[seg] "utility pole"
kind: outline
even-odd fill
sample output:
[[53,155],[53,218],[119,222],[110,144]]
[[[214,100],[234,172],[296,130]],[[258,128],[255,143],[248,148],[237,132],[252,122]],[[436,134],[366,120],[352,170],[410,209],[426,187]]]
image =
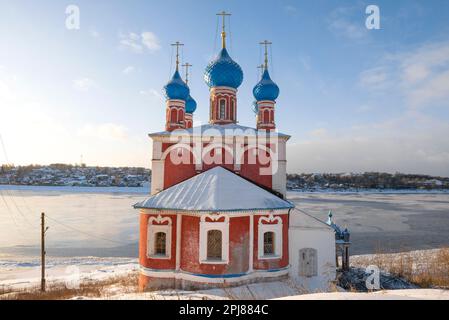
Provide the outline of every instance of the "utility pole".
[[45,248],[45,234],[49,227],[45,227],[45,213],[42,212],[41,215],[41,291],[45,293],[46,288],[45,271],[45,257],[46,253]]

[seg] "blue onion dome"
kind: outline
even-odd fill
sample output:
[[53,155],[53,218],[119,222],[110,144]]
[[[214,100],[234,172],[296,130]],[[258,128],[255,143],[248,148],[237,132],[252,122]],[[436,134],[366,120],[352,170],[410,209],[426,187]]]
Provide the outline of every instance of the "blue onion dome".
[[254,101],[252,104],[252,108],[253,112],[257,115],[259,111],[258,108],[257,101]]
[[192,114],[196,111],[197,105],[196,101],[189,95],[187,99],[186,98],[185,111],[187,113]]
[[223,48],[218,55],[214,60],[210,62],[205,71],[204,78],[206,83],[210,88],[220,86],[225,86],[230,87],[236,89],[242,84],[243,80],[243,72],[241,68],[229,55],[226,49],[227,48]]
[[186,84],[182,79],[178,71],[179,70],[176,70],[172,78],[167,84],[164,88],[166,98],[169,99],[186,100],[190,94],[190,90]]
[[253,90],[253,94],[257,101],[264,101],[262,100],[274,101],[278,98],[280,90],[276,83],[273,82],[270,77],[269,73],[267,69],[265,69],[264,74],[263,72],[262,78],[259,82],[254,88]]

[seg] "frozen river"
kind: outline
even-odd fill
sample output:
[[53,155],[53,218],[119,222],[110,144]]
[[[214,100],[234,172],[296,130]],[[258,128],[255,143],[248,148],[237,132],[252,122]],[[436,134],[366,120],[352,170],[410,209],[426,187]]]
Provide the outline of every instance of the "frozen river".
[[[110,256],[133,257],[137,256],[138,223],[138,212],[132,208],[133,204],[145,198],[149,191],[144,188],[83,188],[61,187],[22,187],[0,186],[0,256],[21,254],[34,257],[39,251],[40,227],[40,213],[44,212],[48,215],[47,252],[49,256]],[[308,193],[290,192],[287,197],[299,207],[326,221],[328,209],[333,211],[335,223],[350,229],[352,238],[352,253],[359,254],[388,250],[398,251],[435,248],[445,245],[449,247],[449,193]]]

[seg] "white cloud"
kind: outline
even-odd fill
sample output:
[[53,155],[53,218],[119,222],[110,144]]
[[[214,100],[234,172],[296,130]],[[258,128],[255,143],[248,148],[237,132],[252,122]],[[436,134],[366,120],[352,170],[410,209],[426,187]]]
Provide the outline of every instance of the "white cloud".
[[125,74],[129,74],[135,71],[135,67],[133,66],[127,66],[122,72]]
[[329,133],[321,128],[313,130],[308,134],[310,138],[297,141],[289,144],[288,159],[288,172],[352,172],[375,171],[418,173],[449,176],[449,140],[445,137],[449,136],[449,124],[440,120],[426,117],[418,113],[409,113],[403,116],[383,122],[363,125]]
[[124,49],[128,49],[136,53],[142,53],[143,51],[143,47],[140,42],[140,36],[134,33],[130,33],[126,34],[120,34],[119,37],[120,43],[120,47]]
[[352,40],[358,40],[367,37],[367,30],[363,20],[357,19],[352,18],[354,12],[358,12],[358,8],[341,7],[332,11],[328,19],[328,23],[330,31],[339,36],[343,36]]
[[80,91],[88,91],[96,86],[95,82],[91,79],[87,78],[81,78],[73,81],[73,84],[74,88]]
[[448,107],[449,105],[448,101],[449,97],[449,70],[444,72],[440,72],[432,77],[429,81],[415,88],[408,93],[408,98],[411,105],[416,107],[428,105],[432,103],[444,102]]
[[144,52],[145,48],[151,53],[158,51],[161,47],[159,41],[157,37],[153,32],[146,31],[139,34],[132,32],[126,34],[122,33],[119,34],[119,41],[121,49],[126,49],[130,50],[135,53],[139,53],[139,54]]
[[152,88],[151,88],[147,90],[141,90],[140,93],[143,96],[149,97],[154,99],[163,100],[163,97],[160,92]]
[[148,32],[143,32],[141,35],[143,45],[147,47],[147,49],[151,52],[158,51],[161,47],[159,43],[159,41],[157,37],[154,33],[147,31]]
[[399,94],[404,97],[409,108],[418,108],[430,106],[441,103],[445,103],[449,98],[449,41],[427,44],[402,52],[386,55],[379,65],[360,73],[360,82],[362,86],[372,89]]
[[87,124],[78,130],[78,135],[84,137],[94,138],[104,140],[117,140],[122,141],[127,139],[127,128],[121,125],[116,124],[112,123],[105,123],[101,124]]
[[383,67],[378,67],[363,71],[360,75],[360,84],[365,87],[376,88],[382,87],[385,85],[387,78],[387,72],[385,68]]
[[313,130],[308,134],[313,137],[322,138],[326,137],[328,134],[328,132],[326,128],[318,128]]

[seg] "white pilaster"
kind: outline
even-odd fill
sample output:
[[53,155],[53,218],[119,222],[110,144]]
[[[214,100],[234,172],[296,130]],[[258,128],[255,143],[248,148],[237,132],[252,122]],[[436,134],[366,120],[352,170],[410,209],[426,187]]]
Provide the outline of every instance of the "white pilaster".
[[182,215],[178,213],[177,217],[176,236],[176,271],[178,271],[180,270],[180,266],[181,260],[180,261],[181,255],[181,237],[182,219]]
[[249,244],[249,268],[248,273],[254,272],[253,271],[253,265],[254,247],[254,215],[252,214],[249,216],[250,220],[250,228],[249,233],[250,237]]
[[152,163],[152,169],[151,190],[151,195],[153,195],[163,190],[164,186],[164,173],[165,161],[163,160],[153,160]]

